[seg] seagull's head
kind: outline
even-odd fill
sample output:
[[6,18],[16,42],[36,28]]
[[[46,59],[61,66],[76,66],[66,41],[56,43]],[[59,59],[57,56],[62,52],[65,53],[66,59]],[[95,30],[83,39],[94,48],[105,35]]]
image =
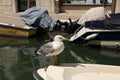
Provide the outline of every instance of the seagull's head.
[[60,41],[69,40],[69,39],[64,37],[60,35],[56,35],[54,38],[54,41]]

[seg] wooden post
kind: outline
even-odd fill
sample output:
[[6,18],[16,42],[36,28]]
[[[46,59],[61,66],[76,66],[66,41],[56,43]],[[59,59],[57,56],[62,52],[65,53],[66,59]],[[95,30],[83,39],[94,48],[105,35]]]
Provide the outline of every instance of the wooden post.
[[93,3],[96,4],[96,0],[93,0]]
[[27,0],[27,8],[30,8],[30,0]]
[[57,13],[58,15],[59,11],[59,0],[55,0],[55,13]]
[[112,0],[112,14],[115,13],[116,1],[117,0]]
[[106,7],[107,0],[103,0],[103,7],[107,8]]

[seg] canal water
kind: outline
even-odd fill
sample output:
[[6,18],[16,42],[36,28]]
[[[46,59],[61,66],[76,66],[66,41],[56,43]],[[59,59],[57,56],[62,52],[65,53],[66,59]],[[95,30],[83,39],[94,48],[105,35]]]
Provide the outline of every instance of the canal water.
[[[53,64],[53,63],[50,57],[44,58],[46,57],[36,56],[35,54],[36,50],[42,45],[48,42],[49,41],[51,41],[50,37],[47,35],[43,35],[43,36],[28,38],[22,38],[6,37],[0,36],[0,80],[35,80],[33,77],[33,71],[39,68],[45,67],[47,65]],[[114,49],[112,49],[96,48],[85,46],[80,46],[82,45],[66,42],[65,43],[65,48],[63,52],[60,55],[56,56],[57,62],[58,63],[82,63],[99,64],[115,65],[119,65],[120,67],[120,53],[118,50]]]

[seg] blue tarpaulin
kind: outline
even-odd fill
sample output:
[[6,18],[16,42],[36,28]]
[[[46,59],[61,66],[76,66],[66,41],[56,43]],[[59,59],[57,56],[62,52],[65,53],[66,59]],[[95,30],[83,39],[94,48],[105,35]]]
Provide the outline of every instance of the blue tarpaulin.
[[44,30],[46,28],[50,30],[51,31],[52,31],[56,23],[56,20],[55,20],[51,18],[53,17],[49,16],[49,12],[45,9],[41,7],[36,6],[31,8],[30,8],[24,11],[21,15],[21,19],[28,25],[33,25],[33,24],[37,26],[35,27],[42,27]]
[[103,28],[110,29],[120,29],[120,13],[115,13],[117,14],[110,14],[111,18],[103,20],[89,21],[85,22],[85,27],[92,28],[97,28],[97,29],[101,28],[105,29]]

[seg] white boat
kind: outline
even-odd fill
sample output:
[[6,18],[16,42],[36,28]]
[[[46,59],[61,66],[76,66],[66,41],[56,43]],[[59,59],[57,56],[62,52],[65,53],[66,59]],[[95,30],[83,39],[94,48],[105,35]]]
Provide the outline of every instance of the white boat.
[[37,70],[33,73],[34,78],[37,80],[120,80],[120,66],[107,65],[93,64],[88,64],[72,63],[66,63],[68,64],[63,64],[60,66],[55,66],[51,65],[47,67],[49,68],[41,68]]
[[120,47],[120,22],[119,24],[120,18],[120,13],[116,14],[111,14],[111,19],[106,20],[90,21],[86,22],[85,25],[86,26],[80,27],[82,28],[78,30],[70,39],[71,43],[72,42],[88,45],[94,45],[103,46],[116,47],[116,48]]

